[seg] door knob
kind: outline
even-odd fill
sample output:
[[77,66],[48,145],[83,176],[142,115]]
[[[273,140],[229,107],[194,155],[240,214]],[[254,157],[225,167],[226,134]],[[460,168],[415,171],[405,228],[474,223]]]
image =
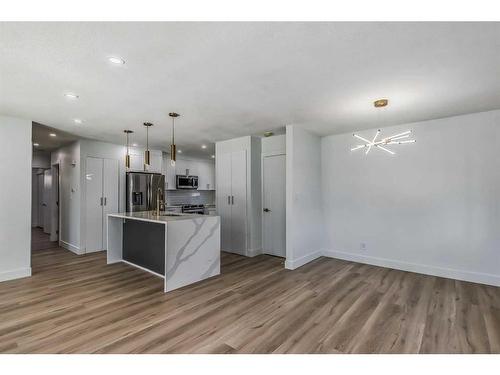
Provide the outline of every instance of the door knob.
[[263,211],[266,212],[270,212],[272,211],[268,208],[264,208]]

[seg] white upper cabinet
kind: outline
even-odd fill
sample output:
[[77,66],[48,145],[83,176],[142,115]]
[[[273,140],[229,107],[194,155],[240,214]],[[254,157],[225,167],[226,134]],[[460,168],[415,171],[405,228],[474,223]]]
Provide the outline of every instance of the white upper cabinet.
[[144,171],[144,152],[139,149],[134,148],[130,148],[129,155],[130,153],[130,171]]
[[176,174],[175,167],[172,166],[171,163],[170,155],[167,153],[163,153],[162,174],[165,175],[165,189],[168,190],[175,190],[176,188]]
[[145,166],[146,171],[156,173],[162,173],[162,152],[158,150],[150,150],[150,164],[149,166]]
[[210,161],[198,160],[190,160],[177,158],[175,167],[172,167],[170,163],[170,155],[166,153],[163,153],[163,159],[161,173],[165,175],[166,189],[169,190],[176,190],[176,175],[189,175],[198,176],[199,180],[199,186],[198,190],[215,190],[215,163]]
[[155,173],[162,173],[162,152],[159,150],[150,150],[150,161],[152,163],[148,166],[144,166],[144,149],[138,148],[130,148],[130,171],[145,171]]
[[201,161],[197,163],[198,171],[199,182],[199,186],[198,190],[215,190],[215,163]]

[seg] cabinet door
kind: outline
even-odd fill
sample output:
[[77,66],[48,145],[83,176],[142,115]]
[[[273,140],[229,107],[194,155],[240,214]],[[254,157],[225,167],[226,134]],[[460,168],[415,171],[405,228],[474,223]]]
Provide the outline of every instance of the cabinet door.
[[154,150],[150,150],[150,165],[146,167],[147,172],[157,173],[161,173],[162,171],[162,155],[161,151]]
[[199,186],[198,190],[209,190],[208,169],[208,164],[204,162],[198,162],[197,169],[197,174],[199,178]]
[[217,162],[218,185],[216,191],[217,197],[217,211],[221,221],[221,250],[231,252],[233,252],[231,242],[231,206],[230,202],[231,190],[231,154],[221,154]]
[[107,214],[116,213],[119,211],[119,172],[118,161],[113,159],[104,159],[103,164],[103,195],[104,199],[103,204],[103,244],[102,248],[107,250]]
[[85,176],[86,188],[86,253],[97,251],[103,250],[103,164],[103,159],[90,157],[87,157],[86,162],[86,172]]
[[235,152],[231,153],[231,247],[233,252],[243,255],[246,255],[247,241],[247,215],[246,211],[247,197],[247,193],[246,189],[247,185],[247,165],[246,150]]
[[171,165],[171,160],[170,155],[165,153],[163,159],[163,164],[162,168],[163,172],[162,172],[165,176],[165,189],[168,190],[175,190],[176,188],[176,177],[175,169],[176,168]]
[[214,163],[210,163],[209,165],[208,163],[208,170],[207,172],[208,176],[208,180],[209,190],[215,190],[216,183],[215,178],[215,165]]
[[174,174],[179,175],[193,174],[192,173],[191,169],[190,171],[190,166],[187,160],[181,159],[177,159],[176,163],[175,170]]
[[133,171],[144,171],[144,153],[139,150],[134,149],[133,151],[131,148],[130,153],[130,170]]

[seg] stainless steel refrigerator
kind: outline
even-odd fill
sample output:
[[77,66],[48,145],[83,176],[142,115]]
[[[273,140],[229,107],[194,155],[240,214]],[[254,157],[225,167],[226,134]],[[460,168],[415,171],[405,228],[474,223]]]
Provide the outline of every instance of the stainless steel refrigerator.
[[160,194],[160,198],[165,204],[165,176],[158,173],[134,172],[127,172],[126,177],[126,212],[134,212],[156,210],[158,194]]

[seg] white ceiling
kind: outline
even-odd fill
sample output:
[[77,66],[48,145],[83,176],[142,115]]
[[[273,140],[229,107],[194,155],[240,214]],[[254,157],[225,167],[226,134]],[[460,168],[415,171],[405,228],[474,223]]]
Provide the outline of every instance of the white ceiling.
[[[214,149],[201,150],[201,144],[251,134],[260,134],[267,130],[278,130],[286,124],[299,124],[323,135],[500,108],[500,23],[158,23],[0,23],[0,113],[23,117],[85,137],[120,143],[124,142],[123,128],[135,130],[132,141],[145,144],[145,133],[142,123],[149,120],[155,124],[151,131],[150,142],[154,147],[169,148],[171,123],[167,113],[174,110],[182,115],[176,123],[178,148],[209,157]],[[389,108],[375,111],[371,101],[381,97],[390,98]],[[122,66],[113,66],[106,60],[109,55],[121,56],[127,63]],[[76,92],[81,98],[70,102],[64,96],[64,92]],[[83,119],[83,125],[74,125],[73,118]]]

